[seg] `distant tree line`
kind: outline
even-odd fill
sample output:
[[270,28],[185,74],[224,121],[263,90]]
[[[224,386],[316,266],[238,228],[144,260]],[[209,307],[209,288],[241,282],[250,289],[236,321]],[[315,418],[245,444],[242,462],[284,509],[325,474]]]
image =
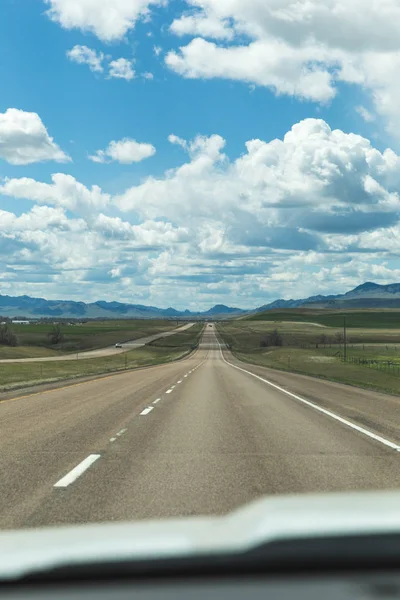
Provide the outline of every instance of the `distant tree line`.
[[[284,338],[282,334],[275,328],[274,330],[263,335],[260,340],[260,347],[264,348],[269,347],[280,347],[285,345]],[[319,345],[324,346],[334,344],[341,344],[345,341],[342,333],[338,332],[333,336],[327,336],[326,334],[322,334],[315,338],[315,344],[317,348]],[[299,345],[304,346],[304,343],[297,343],[293,340],[289,339],[288,343],[286,345],[293,346]]]
[[11,328],[9,323],[5,323],[0,325],[0,345],[13,346],[17,346],[17,338],[15,334],[13,332]]
[[267,333],[261,338],[260,343],[260,347],[276,347],[283,346],[283,336],[279,333],[280,332],[276,329],[272,331]]
[[330,337],[324,334],[321,334],[317,339],[317,344],[326,345],[334,343],[335,344],[342,344],[344,340],[344,337],[342,333],[338,332],[332,337]]
[[48,335],[51,345],[55,345],[60,343],[64,341],[64,336],[62,332],[61,327],[59,324],[55,324],[52,328]]

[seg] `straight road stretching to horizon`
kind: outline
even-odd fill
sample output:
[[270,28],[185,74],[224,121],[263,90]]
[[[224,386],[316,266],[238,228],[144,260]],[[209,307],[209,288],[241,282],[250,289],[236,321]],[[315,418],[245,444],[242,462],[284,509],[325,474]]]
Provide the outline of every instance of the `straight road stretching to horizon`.
[[0,528],[36,527],[45,525],[155,518],[224,513],[263,495],[303,492],[399,488],[400,398],[289,373],[284,373],[241,363],[219,345],[215,325],[205,327],[199,350],[186,359],[168,364],[109,376],[14,398],[0,397],[0,417],[3,433],[0,437]]

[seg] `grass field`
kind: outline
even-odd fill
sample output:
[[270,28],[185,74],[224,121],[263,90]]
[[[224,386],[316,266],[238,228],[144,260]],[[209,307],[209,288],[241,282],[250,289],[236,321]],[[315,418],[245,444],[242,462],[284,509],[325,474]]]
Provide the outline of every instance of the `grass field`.
[[184,338],[179,334],[168,337],[168,345],[162,346],[148,345],[128,352],[102,358],[77,360],[78,361],[61,361],[0,364],[0,391],[40,383],[50,382],[84,376],[114,372],[145,366],[149,366],[177,360],[190,352],[198,343],[202,327],[200,323],[187,330]]
[[[252,321],[243,319],[221,322],[217,325],[225,335],[229,339],[229,343],[234,347],[245,349],[258,348],[262,337],[271,330],[278,329],[284,339],[284,345],[297,347],[306,346],[314,346],[321,343],[322,335],[328,344],[336,345],[338,341],[338,336],[343,337],[343,327],[316,326],[307,322],[279,321]],[[400,329],[366,328],[357,328],[347,327],[347,339],[350,345],[367,344],[379,344],[400,345]]]
[[38,358],[45,357],[56,356],[60,354],[58,351],[39,346],[20,346],[14,347],[4,346],[0,345],[0,359],[9,359],[32,358]]
[[241,319],[245,321],[303,322],[314,323],[329,327],[338,328],[343,326],[343,318],[346,316],[347,326],[351,328],[386,329],[396,329],[400,330],[400,311],[395,309],[375,310],[371,309],[359,310],[335,310],[297,309],[287,310],[279,309],[260,313]]
[[198,345],[204,327],[204,323],[196,323],[191,327],[174,335],[163,338],[160,338],[150,343],[148,346],[162,348],[172,348],[178,346],[189,350]]
[[12,330],[17,336],[18,344],[17,348],[8,348],[0,345],[0,358],[15,358],[33,356],[50,356],[55,354],[89,350],[110,346],[116,343],[135,339],[173,329],[178,326],[176,321],[164,320],[110,320],[106,321],[94,321],[85,323],[81,325],[61,325],[61,330],[64,337],[63,341],[55,346],[51,345],[48,335],[54,327],[49,324],[27,325],[11,325]]
[[[343,361],[344,351],[342,342],[338,342],[335,336],[343,334],[343,328],[323,327],[316,327],[306,322],[292,321],[286,322],[256,321],[243,319],[218,323],[219,333],[234,355],[243,361],[278,369],[300,373],[382,391],[400,394],[400,329],[368,329],[356,328],[348,330],[347,362]],[[262,347],[261,342],[273,329],[277,329],[282,337],[283,347]],[[321,343],[321,336],[325,336],[325,343]]]

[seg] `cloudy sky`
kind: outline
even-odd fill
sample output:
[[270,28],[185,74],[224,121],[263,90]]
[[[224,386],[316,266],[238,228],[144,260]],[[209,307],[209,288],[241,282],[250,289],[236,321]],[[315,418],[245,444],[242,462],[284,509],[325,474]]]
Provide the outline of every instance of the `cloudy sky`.
[[146,0],[0,0],[0,244],[0,293],[90,301],[103,299],[181,308],[208,308],[217,302],[248,308],[255,307],[280,297],[306,297],[312,294],[342,292],[368,280],[379,283],[400,282],[399,192],[400,188],[400,3],[396,0]]

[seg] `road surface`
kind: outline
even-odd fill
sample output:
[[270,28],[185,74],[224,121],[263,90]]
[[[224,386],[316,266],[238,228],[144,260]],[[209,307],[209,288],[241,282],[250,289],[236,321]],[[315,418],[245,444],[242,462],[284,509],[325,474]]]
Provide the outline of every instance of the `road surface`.
[[157,339],[168,337],[191,327],[195,324],[193,322],[166,332],[156,334],[121,343],[121,348],[117,348],[113,345],[107,347],[89,351],[76,352],[63,355],[59,355],[48,357],[40,357],[13,359],[0,359],[0,363],[15,363],[38,362],[47,362],[83,359],[94,358],[99,358],[117,354],[141,347]]
[[0,440],[0,528],[34,527],[52,524],[109,521],[224,513],[264,494],[397,488],[400,484],[400,398],[240,363],[227,350],[221,351],[213,326],[207,326],[199,350],[185,360],[37,393],[29,396],[4,399],[0,404],[1,435]]

